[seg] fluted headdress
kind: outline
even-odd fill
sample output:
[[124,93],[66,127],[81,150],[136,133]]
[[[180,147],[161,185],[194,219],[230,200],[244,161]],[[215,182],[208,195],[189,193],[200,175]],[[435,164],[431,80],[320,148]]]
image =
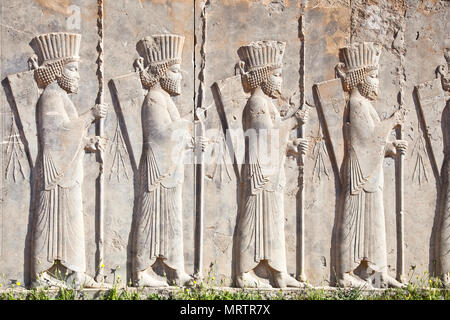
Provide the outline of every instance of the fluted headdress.
[[61,32],[57,33],[51,33],[40,35],[36,37],[31,41],[35,43],[36,49],[36,53],[38,56],[39,65],[51,63],[58,60],[65,59],[69,58],[75,60],[79,59],[79,55],[81,39],[81,35],[70,33]]
[[251,90],[257,87],[268,78],[273,69],[282,68],[282,61],[285,50],[286,44],[285,42],[270,40],[264,40],[260,41],[256,41],[238,48],[238,54],[241,60],[240,67],[244,88],[247,90]]
[[381,54],[382,47],[380,44],[371,42],[362,42],[358,43],[354,43],[351,45],[340,49],[340,52],[343,62],[336,66],[336,70],[338,74],[344,81],[344,90],[350,91],[355,87],[363,80],[367,73],[378,69],[379,65],[379,61]]
[[34,46],[36,55],[29,59],[35,69],[34,75],[39,87],[45,87],[54,81],[61,73],[63,68],[66,63],[79,60],[79,55],[81,39],[81,35],[77,34],[63,32],[51,33],[36,36],[31,42]]
[[165,75],[169,67],[174,64],[180,64],[182,59],[182,53],[185,37],[183,36],[172,34],[164,34],[160,35],[153,35],[149,37],[146,37],[138,42],[136,48],[143,61],[143,65],[139,67],[140,71],[140,77],[143,85],[148,88],[152,87],[159,79]]
[[164,34],[160,35],[153,35],[149,37],[146,37],[138,42],[136,47],[139,54],[144,58],[144,62],[146,66],[149,65],[162,63],[167,62],[177,63],[181,63],[182,53],[184,42],[185,37],[183,36],[172,34]]
[[278,68],[282,66],[282,60],[286,46],[286,42],[262,40],[264,41],[256,41],[249,44],[243,46],[238,49],[238,54],[243,62],[244,60],[248,72],[255,69],[270,66],[274,68]]
[[341,54],[343,58],[347,73],[361,68],[373,67],[378,68],[382,48],[380,44],[371,42],[362,42],[360,43],[354,43],[347,47],[341,48]]

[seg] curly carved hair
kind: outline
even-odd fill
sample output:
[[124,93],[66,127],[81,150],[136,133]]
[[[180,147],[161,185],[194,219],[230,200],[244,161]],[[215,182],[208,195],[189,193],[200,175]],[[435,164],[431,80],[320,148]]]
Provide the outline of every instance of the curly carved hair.
[[149,88],[153,87],[159,80],[165,76],[170,66],[181,63],[180,59],[171,59],[173,60],[166,61],[161,63],[149,65],[146,69],[140,71],[140,78],[142,83],[144,87]]
[[47,64],[35,69],[34,74],[35,79],[39,87],[44,88],[56,80],[60,76],[65,65],[70,62],[78,61],[78,59],[72,58],[61,59]]
[[268,65],[270,66],[266,66],[254,69],[242,74],[242,78],[244,87],[246,91],[250,91],[259,86],[268,78],[272,71],[276,69],[282,67],[279,65]]
[[344,83],[344,90],[349,91],[358,86],[364,79],[368,73],[372,71],[377,70],[377,66],[367,66],[350,71],[345,74]]

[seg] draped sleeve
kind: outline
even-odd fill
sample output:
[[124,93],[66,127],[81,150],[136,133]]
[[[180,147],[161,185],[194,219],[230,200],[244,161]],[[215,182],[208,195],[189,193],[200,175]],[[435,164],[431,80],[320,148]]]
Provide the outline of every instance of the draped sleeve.
[[[39,100],[37,113],[38,119],[38,134],[42,157],[41,171],[44,181],[44,186],[46,190],[51,190],[57,185],[64,187],[69,187],[75,183],[79,174],[79,165],[74,163],[80,152],[85,132],[84,124],[78,121],[77,118],[70,118],[66,110],[66,104],[71,101],[55,90],[48,90],[43,93]],[[68,107],[74,108],[73,105]]]

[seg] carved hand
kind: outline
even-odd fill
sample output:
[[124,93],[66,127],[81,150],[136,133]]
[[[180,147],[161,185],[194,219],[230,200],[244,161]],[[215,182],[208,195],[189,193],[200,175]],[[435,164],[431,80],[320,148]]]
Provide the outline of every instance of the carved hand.
[[307,152],[309,144],[308,140],[303,138],[295,138],[295,139],[288,141],[287,148],[287,153],[292,155],[294,156],[298,156],[305,155]]
[[98,120],[96,119],[106,118],[107,113],[109,106],[106,104],[97,104],[91,109],[94,119]]
[[306,106],[304,106],[304,107],[296,111],[295,116],[297,119],[301,124],[301,125],[305,124],[308,120],[309,114],[309,108]]
[[209,144],[211,143],[210,139],[206,137],[202,136],[196,136],[198,137],[194,137],[194,146],[196,150],[199,148],[201,148],[201,151],[204,152]]
[[401,107],[401,108],[395,111],[394,115],[395,119],[395,123],[396,125],[400,125],[403,124],[409,111],[409,110],[404,107]]
[[95,136],[91,137],[87,137],[86,139],[85,150],[92,152],[99,151],[97,150],[104,151],[105,151],[108,142],[108,138],[99,136]]
[[308,151],[309,143],[308,139],[302,138],[296,138],[295,140],[294,138],[293,144],[298,148],[301,155],[306,155],[307,151]]
[[408,144],[409,143],[405,140],[397,140],[393,142],[393,145],[396,149],[401,155],[405,155],[407,150]]

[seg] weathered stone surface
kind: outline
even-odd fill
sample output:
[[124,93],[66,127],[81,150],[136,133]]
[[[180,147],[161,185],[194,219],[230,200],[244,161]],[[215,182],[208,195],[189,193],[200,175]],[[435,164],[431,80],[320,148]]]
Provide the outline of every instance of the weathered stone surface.
[[[76,232],[83,240],[86,275],[111,284],[119,274],[123,282],[138,285],[153,283],[137,281],[144,268],[139,255],[144,251],[149,264],[157,262],[149,272],[158,285],[176,280],[213,274],[218,283],[239,285],[239,275],[250,271],[264,286],[286,283],[276,278],[277,271],[314,285],[355,284],[343,281],[342,273],[355,271],[363,280],[371,276],[373,286],[396,285],[382,276],[408,280],[408,272],[442,275],[449,272],[446,144],[448,126],[444,111],[448,102],[448,65],[444,55],[449,50],[449,1],[440,0],[276,0],[121,1],[69,0],[1,1],[1,74],[2,190],[0,218],[0,272],[5,273],[5,282],[12,280],[30,285],[35,275],[33,248],[39,217],[39,194],[50,189],[40,187],[39,172],[45,148],[37,142],[48,134],[39,123],[41,98],[49,87],[61,88],[57,80],[50,84],[37,83],[34,69],[42,67],[42,57],[35,62],[28,59],[36,52],[29,42],[37,36],[52,33],[80,34],[79,93],[70,95],[77,114],[66,122],[70,124],[101,102],[109,107],[106,117],[98,125],[102,107],[95,107],[97,119],[79,135],[85,137],[103,136],[109,140],[103,153],[95,149],[96,140],[87,140],[88,152],[80,151],[80,172],[69,166],[71,133],[62,132],[64,143],[57,143],[57,123],[48,135],[58,153],[58,164],[83,175],[78,179],[81,198],[76,203],[81,219]],[[352,145],[361,168],[362,198],[377,192],[373,213],[379,218],[376,227],[366,225],[372,238],[357,242],[358,249],[383,244],[372,250],[384,265],[380,266],[369,254],[352,256],[357,264],[348,270],[342,267],[344,202],[355,195],[346,194],[346,182],[353,177],[345,168],[352,160]],[[343,48],[360,43],[379,43],[380,60],[376,62],[379,84],[377,100],[356,99],[354,91],[342,81],[351,74],[351,65],[342,57]],[[302,126],[292,126],[282,143],[279,162],[261,165],[261,172],[241,164],[252,155],[245,143],[244,128],[273,128],[304,116]],[[146,57],[138,44],[143,38],[168,34],[185,37],[178,59],[157,70],[155,64],[165,59]],[[398,109],[408,110],[403,120],[395,122],[381,134],[375,130],[371,136],[394,148],[377,151],[367,143],[355,142],[368,132],[371,122],[363,122],[361,133],[355,134],[351,111],[357,109],[355,102],[365,106],[375,123],[386,123]],[[266,50],[255,59],[237,52],[251,43],[286,43],[277,69]],[[169,154],[182,138],[171,138],[185,122],[186,150],[171,158]],[[182,76],[180,94],[171,98],[167,70]],[[278,81],[278,70],[283,81],[281,95],[269,99],[267,78]],[[254,267],[242,253],[255,244]],[[254,195],[259,203],[254,215],[248,206]],[[45,226],[61,238],[62,227]],[[175,50],[171,41],[162,49],[167,55]],[[253,104],[255,91],[261,93],[261,104]],[[367,216],[368,209],[354,209],[360,217]],[[70,258],[54,255],[65,267]],[[261,223],[253,228],[251,217],[261,217]],[[273,115],[262,122],[251,122],[265,114]],[[57,217],[64,209],[50,206]],[[262,106],[273,102],[278,110]],[[370,182],[376,170],[380,180]],[[179,62],[180,73],[170,69]],[[172,169],[183,160],[180,171]],[[383,151],[390,151],[391,157],[384,158]],[[266,198],[255,196],[261,189]],[[259,69],[259,77],[248,73]],[[150,42],[141,48],[154,49]],[[257,176],[259,182],[246,183]],[[264,64],[252,65],[259,58]],[[65,236],[68,244],[76,242]],[[344,68],[334,69],[341,62]],[[157,100],[158,92],[165,97]]]

